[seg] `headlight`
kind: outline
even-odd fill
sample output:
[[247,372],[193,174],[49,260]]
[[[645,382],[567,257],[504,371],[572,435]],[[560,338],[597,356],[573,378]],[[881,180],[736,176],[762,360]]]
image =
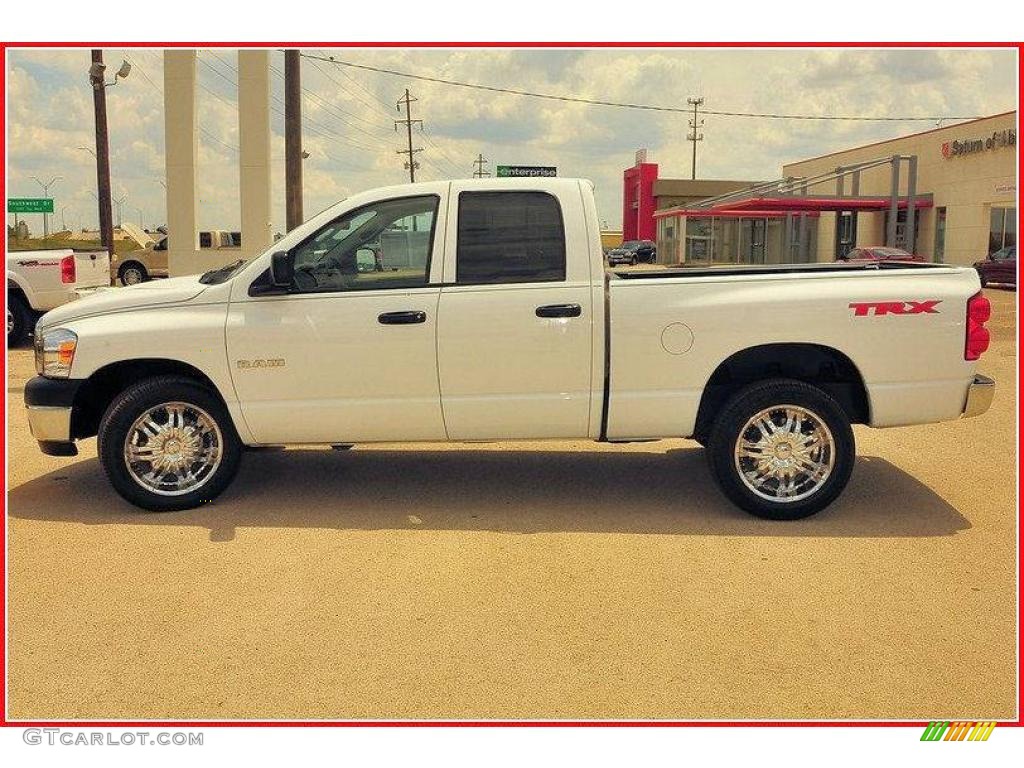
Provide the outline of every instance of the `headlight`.
[[35,350],[35,360],[37,373],[50,378],[68,378],[70,373],[77,345],[78,338],[76,334],[66,329],[55,329],[36,333],[34,346]]

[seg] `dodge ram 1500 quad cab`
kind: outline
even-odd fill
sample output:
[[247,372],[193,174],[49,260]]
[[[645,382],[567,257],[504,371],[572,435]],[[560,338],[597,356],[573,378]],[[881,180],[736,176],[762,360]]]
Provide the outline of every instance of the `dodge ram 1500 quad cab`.
[[183,510],[213,499],[232,482],[245,446],[423,441],[497,441],[586,438],[611,442],[690,437],[705,446],[712,474],[728,498],[750,513],[774,519],[799,519],[826,507],[845,487],[856,459],[852,424],[887,427],[955,419],[985,411],[995,383],[975,371],[988,342],[989,306],[973,268],[903,263],[817,264],[605,271],[592,184],[574,179],[483,180],[420,183],[374,190],[343,201],[312,218],[258,257],[195,277],[182,277],[110,291],[57,309],[42,318],[36,340],[37,372],[24,391],[31,428],[44,453],[75,455],[75,441],[97,434],[100,463],[118,493],[145,510]]

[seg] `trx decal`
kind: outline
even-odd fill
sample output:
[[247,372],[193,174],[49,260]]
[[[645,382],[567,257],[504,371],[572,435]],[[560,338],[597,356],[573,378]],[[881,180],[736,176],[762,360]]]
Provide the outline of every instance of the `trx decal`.
[[871,315],[878,316],[891,314],[898,315],[933,314],[939,313],[937,306],[942,300],[867,302],[850,303],[848,307],[854,310],[854,315],[859,317]]

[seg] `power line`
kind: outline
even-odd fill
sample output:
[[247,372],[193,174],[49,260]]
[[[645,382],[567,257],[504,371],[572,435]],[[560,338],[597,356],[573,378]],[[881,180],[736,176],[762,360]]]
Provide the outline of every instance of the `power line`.
[[[312,125],[319,128],[323,136],[325,131],[330,134],[327,138],[333,137],[358,148],[370,151],[378,151],[382,149],[390,149],[390,143],[385,139],[349,122],[345,116],[351,114],[322,99],[318,94],[303,86],[302,91],[305,95],[318,103],[334,118],[338,119],[347,126],[363,134],[375,142],[377,146],[369,145],[355,141],[352,137],[337,133],[331,127],[317,121],[307,115],[303,115],[303,124],[308,127]],[[283,78],[283,74],[271,65],[270,70],[275,74]]]
[[[132,60],[127,56],[123,56],[133,67],[150,85],[163,98],[163,89],[154,82],[136,60]],[[197,122],[197,127],[199,131],[215,142],[228,149],[235,152],[240,152],[239,147],[229,144],[221,139],[201,124]],[[230,106],[234,106],[234,102],[231,102],[204,85],[197,80],[197,84],[201,89]],[[227,78],[209,65],[205,65],[216,73],[227,79]]]
[[[673,107],[566,96],[491,86],[417,74],[336,59],[332,57],[324,57],[303,53],[304,57],[337,65],[452,86],[564,102],[578,103],[595,106],[602,106],[673,113],[690,113],[691,107]],[[740,117],[772,119],[834,121],[891,122],[928,122],[978,119],[978,115],[964,116],[884,116],[818,115],[774,113],[761,113],[715,110],[705,110],[704,114],[725,117]]]
[[454,177],[458,177],[462,173],[458,165],[436,142],[430,133],[425,128],[421,129],[425,140],[441,157],[447,168],[446,173],[450,174]]

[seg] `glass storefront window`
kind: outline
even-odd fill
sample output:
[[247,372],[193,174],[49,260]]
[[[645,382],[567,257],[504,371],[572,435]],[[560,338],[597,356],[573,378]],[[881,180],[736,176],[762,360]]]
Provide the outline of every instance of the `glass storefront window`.
[[993,207],[991,211],[990,222],[990,231],[988,252],[989,256],[1007,246],[1016,246],[1016,207],[999,208]]
[[686,228],[686,262],[701,261],[710,262],[712,257],[713,223],[712,218],[698,218],[688,217]]

